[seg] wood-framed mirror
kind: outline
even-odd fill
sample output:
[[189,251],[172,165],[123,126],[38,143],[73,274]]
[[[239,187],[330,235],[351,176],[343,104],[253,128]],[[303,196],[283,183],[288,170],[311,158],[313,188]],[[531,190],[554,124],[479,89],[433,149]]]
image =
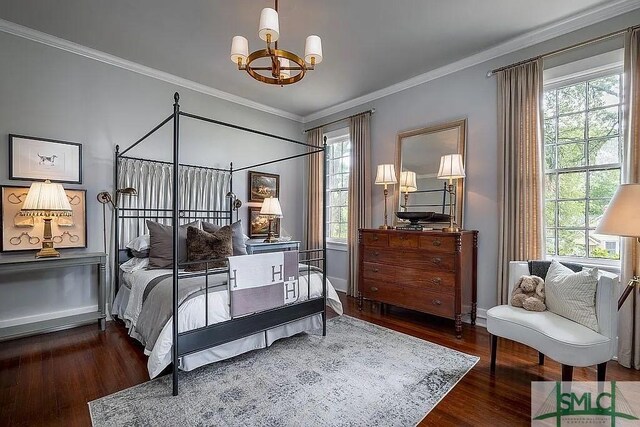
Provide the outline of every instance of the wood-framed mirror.
[[[399,133],[397,137],[396,168],[399,183],[396,187],[398,196],[397,211],[420,212],[434,212],[448,215],[450,211],[450,198],[447,191],[448,181],[437,178],[441,157],[450,154],[462,154],[463,163],[466,167],[466,118],[453,121]],[[455,195],[454,199],[455,221],[459,227],[463,229],[464,219],[465,179],[457,179],[454,184]],[[401,184],[402,172],[414,172],[416,185],[415,190],[411,188],[402,188],[410,191],[401,191]],[[439,229],[447,227],[449,223],[425,223],[424,226]],[[396,226],[408,224],[394,216]]]

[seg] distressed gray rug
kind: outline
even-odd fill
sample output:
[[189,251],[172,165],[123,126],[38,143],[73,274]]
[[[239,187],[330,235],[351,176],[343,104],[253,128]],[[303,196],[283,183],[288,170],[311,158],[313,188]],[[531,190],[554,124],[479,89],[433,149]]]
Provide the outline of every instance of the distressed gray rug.
[[89,403],[92,421],[95,426],[401,426],[412,426],[418,423],[457,383],[477,362],[479,358],[346,316],[341,316],[328,321],[327,337],[304,334],[278,341],[269,348],[255,351],[188,372],[180,372],[180,395],[172,397],[170,375],[124,390]]

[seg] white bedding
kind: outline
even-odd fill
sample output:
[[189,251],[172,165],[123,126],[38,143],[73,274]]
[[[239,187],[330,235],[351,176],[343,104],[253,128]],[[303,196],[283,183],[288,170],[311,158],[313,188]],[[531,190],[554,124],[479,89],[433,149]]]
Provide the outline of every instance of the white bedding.
[[[267,347],[276,339],[318,327],[320,319],[318,315],[270,330],[266,333],[260,333],[191,355],[183,357],[180,369],[190,370],[207,363],[225,359],[254,349]],[[130,331],[130,335],[139,340],[141,339],[134,330],[141,311],[144,291],[147,284],[156,277],[168,274],[171,270],[162,269],[160,270],[143,270],[122,274],[125,285],[121,287],[116,300],[124,305],[126,297],[120,294],[128,292],[129,296],[126,302],[126,308],[114,307],[116,314],[122,313],[122,317]],[[152,379],[171,363],[172,331],[172,317],[164,326],[151,352],[145,351],[149,356],[148,365],[149,374]],[[182,332],[204,326],[205,322],[205,294],[187,300],[179,307],[178,316],[179,331]],[[208,293],[209,325],[230,320],[228,291],[224,290]],[[327,279],[327,301],[329,306],[340,315],[343,311],[342,305],[334,288]],[[322,275],[312,272],[310,283],[311,298],[322,295]],[[307,274],[300,273],[300,300],[308,300]]]

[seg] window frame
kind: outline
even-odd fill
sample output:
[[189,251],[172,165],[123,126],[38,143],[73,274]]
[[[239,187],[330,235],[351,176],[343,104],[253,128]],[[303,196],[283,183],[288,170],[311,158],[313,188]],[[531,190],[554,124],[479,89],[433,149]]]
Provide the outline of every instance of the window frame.
[[[588,241],[593,229],[589,223],[589,206],[590,174],[599,171],[618,170],[622,173],[624,149],[623,128],[623,80],[624,76],[622,64],[616,62],[589,70],[582,71],[550,79],[544,83],[542,91],[543,95],[542,103],[546,92],[585,82],[586,86],[585,110],[561,114],[558,109],[558,101],[556,96],[555,114],[551,117],[556,118],[555,129],[556,136],[554,144],[546,144],[543,130],[541,141],[543,148],[543,200],[543,220],[545,255],[546,259],[559,259],[564,261],[596,266],[615,267],[620,267],[620,259],[614,259],[590,257]],[[589,113],[593,111],[604,110],[618,106],[618,115],[619,163],[611,163],[599,165],[589,165],[589,145],[591,141],[600,141],[612,138],[602,137],[589,138]],[[613,75],[618,75],[620,79],[619,103],[592,108],[589,107],[588,81]],[[557,124],[560,117],[580,113],[585,114],[584,138],[559,144],[557,137],[558,128]],[[585,231],[585,257],[558,255],[559,237],[557,233],[562,230],[577,231]],[[570,226],[560,227],[559,222],[559,210],[557,206],[558,201],[585,201],[584,227]],[[559,177],[562,173],[585,172],[585,198],[559,198]],[[548,254],[546,248],[547,236],[546,207],[547,203],[546,192],[546,183],[547,175],[555,175],[554,192],[556,197],[552,199],[556,206],[554,212],[554,223],[556,232],[554,236],[554,254]],[[585,165],[565,168],[558,168],[558,154],[557,147],[574,143],[584,143]],[[547,170],[546,149],[548,145],[556,147],[554,154],[554,169]],[[542,130],[547,119],[541,110]],[[618,251],[621,244],[618,242]],[[593,200],[603,200],[594,198]]]
[[[348,235],[345,239],[331,237],[331,223],[345,224],[348,229],[348,221],[331,222],[331,207],[346,207],[349,211],[348,197],[345,205],[331,206],[331,194],[337,192],[342,192],[346,191],[348,195],[349,187],[348,182],[350,181],[351,169],[350,163],[348,172],[342,172],[339,174],[348,176],[347,186],[331,188],[331,179],[330,168],[328,164],[325,173],[327,180],[326,195],[327,193],[327,204],[325,207],[325,219],[327,226],[327,234],[325,237],[327,245],[330,249],[342,250],[346,250],[348,239]],[[348,126],[329,132],[325,133],[327,140],[327,150],[333,144],[349,142],[349,159],[351,154],[351,140]],[[327,163],[329,163],[333,160],[343,159],[347,157],[343,155],[339,157],[329,157],[327,152]]]

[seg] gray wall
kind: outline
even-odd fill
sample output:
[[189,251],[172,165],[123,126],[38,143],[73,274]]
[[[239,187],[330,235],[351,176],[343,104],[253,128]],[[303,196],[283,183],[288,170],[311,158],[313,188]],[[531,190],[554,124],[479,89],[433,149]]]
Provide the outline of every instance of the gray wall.
[[[29,185],[29,182],[8,181],[7,134],[13,133],[79,142],[83,144],[83,185],[66,185],[67,188],[82,188],[87,190],[88,251],[102,251],[102,207],[96,200],[96,193],[105,190],[112,190],[113,152],[115,145],[127,146],[144,134],[172,112],[173,92],[180,91],[183,110],[303,141],[299,123],[198,93],[128,71],[4,33],[0,33],[0,51],[3,55],[0,70],[0,185]],[[71,269],[32,275],[0,275],[0,327],[85,310],[98,303],[89,270]],[[227,166],[232,160],[236,168],[301,152],[301,147],[242,132],[182,119],[182,162],[207,166]],[[303,160],[295,160],[256,169],[281,174],[281,199],[284,212],[283,227],[295,238],[302,238],[302,182],[298,177],[302,174]],[[171,151],[171,129],[167,128],[134,151],[132,155],[169,160]],[[234,175],[234,189],[242,200],[247,200],[246,171]],[[246,222],[246,206],[239,216]]]
[[[378,164],[394,162],[395,156],[396,133],[441,122],[464,118],[468,119],[466,182],[465,228],[479,230],[479,264],[478,303],[480,314],[496,304],[497,296],[496,282],[498,247],[498,169],[496,79],[485,77],[489,70],[624,28],[640,22],[640,9],[549,41],[478,65],[356,107],[305,125],[308,128],[372,108],[377,109],[372,119],[372,167]],[[382,190],[377,186],[372,185],[373,226],[382,224],[383,202]],[[340,267],[329,266],[330,276],[346,272],[347,252],[337,252],[329,255]],[[601,47],[594,46],[580,51],[582,55],[602,52]],[[390,197],[398,197],[394,192]],[[562,62],[555,58],[554,63]],[[575,53],[570,56],[575,60]]]

